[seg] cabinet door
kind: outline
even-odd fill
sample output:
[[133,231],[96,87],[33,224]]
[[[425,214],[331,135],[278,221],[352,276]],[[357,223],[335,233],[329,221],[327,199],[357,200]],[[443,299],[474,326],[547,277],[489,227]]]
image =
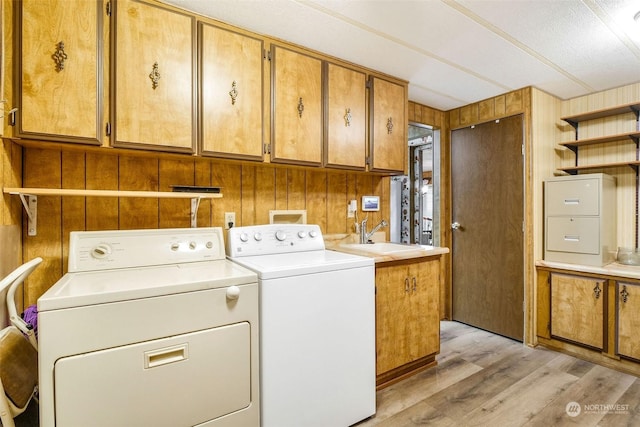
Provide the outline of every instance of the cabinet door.
[[264,41],[210,25],[201,23],[199,28],[200,32],[201,107],[200,111],[201,129],[201,154],[222,157],[262,160],[263,156],[263,43]]
[[103,1],[67,0],[25,0],[15,3],[17,12],[18,74],[15,79],[18,100],[17,127],[17,136],[42,140],[89,143],[99,145],[102,138],[102,23],[104,11]]
[[371,91],[370,95],[371,109],[370,154],[370,170],[375,171],[404,172],[406,167],[408,147],[407,132],[408,123],[406,119],[406,110],[407,106],[406,95],[406,86],[401,85],[371,76]]
[[410,353],[407,333],[408,329],[405,317],[409,314],[411,285],[405,266],[386,266],[384,267],[376,267],[375,277],[376,287],[376,371],[378,375],[410,362]]
[[272,135],[271,159],[274,162],[313,165],[322,165],[322,62],[318,59],[274,45],[272,52]]
[[411,307],[409,320],[407,323],[409,328],[410,356],[412,361],[438,352],[440,347],[439,323],[440,319],[439,312],[439,262],[430,261],[417,263],[409,265],[408,275],[411,287],[410,298]]
[[606,293],[604,281],[599,279],[558,274],[552,274],[551,279],[551,333],[552,337],[564,339],[598,349],[604,349],[604,297]]
[[151,4],[134,0],[120,0],[114,3],[116,7],[113,34],[113,49],[115,53],[115,63],[113,81],[112,114],[115,134],[112,142],[113,146],[194,153],[195,131],[194,121],[195,109],[195,58],[194,49],[195,17],[164,8],[157,3]]
[[324,165],[330,167],[364,170],[366,165],[366,77],[364,73],[326,62],[326,79],[327,83],[325,100],[326,104],[326,113],[325,117],[327,130],[325,134],[324,149]]
[[617,304],[618,314],[617,349],[617,353],[622,356],[629,357],[640,361],[640,285],[636,284],[618,283],[617,288],[618,299]]

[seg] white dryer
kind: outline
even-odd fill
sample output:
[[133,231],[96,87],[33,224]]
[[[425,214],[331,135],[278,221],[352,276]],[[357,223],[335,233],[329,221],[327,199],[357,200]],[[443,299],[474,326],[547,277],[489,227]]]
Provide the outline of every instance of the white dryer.
[[259,426],[258,291],[256,274],[225,259],[222,231],[219,227],[194,229],[179,229],[73,232],[70,239],[69,271],[38,300],[39,330],[40,425],[65,427],[108,426]]
[[375,275],[373,259],[326,250],[320,229],[318,225],[275,224],[234,228],[230,229],[227,241],[227,252],[232,260],[258,273],[260,291],[261,422],[263,427],[347,427],[376,413],[375,360]]

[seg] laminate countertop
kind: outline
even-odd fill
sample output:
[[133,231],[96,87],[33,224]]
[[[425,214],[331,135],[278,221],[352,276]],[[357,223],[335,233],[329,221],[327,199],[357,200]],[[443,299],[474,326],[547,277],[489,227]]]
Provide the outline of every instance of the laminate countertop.
[[[380,263],[419,258],[438,256],[449,253],[449,248],[412,244],[405,244],[385,242],[380,240],[380,236],[374,236],[374,243],[363,245],[358,244],[358,236],[353,234],[344,234],[340,235],[324,235],[325,249],[374,258],[375,263]],[[384,233],[380,233],[382,238],[384,238]]]
[[622,264],[615,262],[610,263],[601,267],[557,262],[540,260],[535,263],[536,266],[541,267],[587,273],[616,277],[634,279],[640,280],[640,266],[634,266]]

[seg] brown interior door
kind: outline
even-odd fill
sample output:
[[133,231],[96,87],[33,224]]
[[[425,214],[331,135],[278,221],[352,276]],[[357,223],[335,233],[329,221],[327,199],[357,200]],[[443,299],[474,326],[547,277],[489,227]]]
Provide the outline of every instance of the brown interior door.
[[452,319],[519,340],[523,340],[524,324],[523,303],[524,299],[523,194],[523,115],[518,115],[496,121],[452,131],[451,146],[452,218]]

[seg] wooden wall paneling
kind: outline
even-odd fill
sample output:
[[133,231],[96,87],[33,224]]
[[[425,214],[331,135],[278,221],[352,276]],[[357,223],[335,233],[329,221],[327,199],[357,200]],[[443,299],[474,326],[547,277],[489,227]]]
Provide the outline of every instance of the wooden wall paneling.
[[347,173],[327,173],[327,223],[324,232],[330,234],[345,233],[353,230],[353,224],[356,218],[347,218],[347,205],[349,201],[347,194]]
[[494,115],[497,117],[502,117],[507,115],[507,99],[506,95],[501,95],[494,98]]
[[211,201],[211,226],[224,227],[224,212],[235,212],[236,218],[237,226],[248,225],[243,223],[242,182],[242,166],[234,164],[211,162],[211,185],[222,187],[223,198]]
[[236,220],[240,222],[238,225],[246,226],[256,224],[256,167],[244,165],[241,169],[241,210],[240,214],[236,213]]
[[[67,272],[69,249],[69,236],[71,231],[81,231],[85,230],[86,216],[85,197],[62,197],[61,200],[62,209],[61,213],[62,227],[61,243],[62,247],[62,263],[63,273]],[[62,188],[77,189],[84,188],[86,167],[85,162],[85,153],[74,151],[61,151],[61,180]]]
[[[158,191],[172,191],[172,185],[195,185],[195,170],[194,159],[185,160],[163,159],[159,159],[158,172],[159,179],[158,186]],[[191,220],[190,215],[191,207],[191,203],[190,199],[159,199],[159,228],[187,228],[191,226]]]
[[510,115],[522,112],[527,104],[525,102],[525,92],[529,89],[523,89],[510,92],[505,95],[506,99],[505,112],[506,115]]
[[495,114],[495,98],[490,99],[481,101],[478,104],[478,119],[481,121],[487,121],[491,119]]
[[[105,190],[118,190],[118,156],[114,155],[110,155],[98,154],[94,152],[87,152],[85,158],[85,185],[86,189]],[[85,224],[86,230],[115,230],[119,228],[119,204],[117,198],[107,197],[86,197],[86,219]]]
[[315,224],[319,225],[321,230],[326,234],[327,226],[327,194],[328,190],[327,185],[327,172],[311,170],[307,172],[305,198],[306,196],[307,222],[310,224]]
[[255,222],[252,224],[269,224],[269,211],[275,209],[276,198],[275,196],[276,192],[275,188],[276,178],[275,168],[267,166],[258,166],[254,168],[256,172],[255,195]]
[[[2,187],[22,187],[22,148],[8,140],[2,139],[0,150],[0,183]],[[20,199],[16,196],[3,193],[0,202],[0,225],[17,225],[21,226],[21,221],[22,205]]]
[[[380,197],[380,220],[384,219],[390,224],[390,177],[376,176],[373,180],[373,192]],[[381,231],[385,232],[387,242],[390,238],[390,227],[388,226],[380,230]],[[372,227],[376,224],[373,224],[369,227]]]
[[[212,174],[211,167],[212,163],[209,161],[194,161],[194,185],[199,186],[217,186],[219,185],[212,182]],[[197,227],[205,227],[212,226],[212,204],[215,203],[220,204],[224,202],[220,199],[211,199],[207,200],[201,200],[199,206],[197,214]],[[221,191],[224,199],[225,196],[223,188]]]
[[[135,157],[121,156],[119,159],[119,190],[133,190],[158,191],[158,159],[150,157]],[[158,212],[159,200],[156,198],[119,198],[119,229],[147,229],[158,228]]]
[[287,181],[288,173],[287,169],[283,168],[276,168],[275,173],[275,210],[286,210],[288,198],[287,193]]
[[[36,257],[42,257],[43,261],[40,265],[29,277],[25,283],[25,305],[34,304],[40,296],[62,276],[63,270],[62,262],[61,197],[55,196],[40,196],[38,201],[37,236],[28,236],[27,227],[27,216],[24,214],[23,239],[23,260],[28,261]],[[61,182],[61,152],[57,150],[33,149],[25,149],[24,153],[23,166],[25,173],[23,185],[27,187],[60,188]]]
[[306,184],[306,171],[299,169],[289,169],[287,177],[287,209],[293,210],[306,209],[306,200],[305,196]]

